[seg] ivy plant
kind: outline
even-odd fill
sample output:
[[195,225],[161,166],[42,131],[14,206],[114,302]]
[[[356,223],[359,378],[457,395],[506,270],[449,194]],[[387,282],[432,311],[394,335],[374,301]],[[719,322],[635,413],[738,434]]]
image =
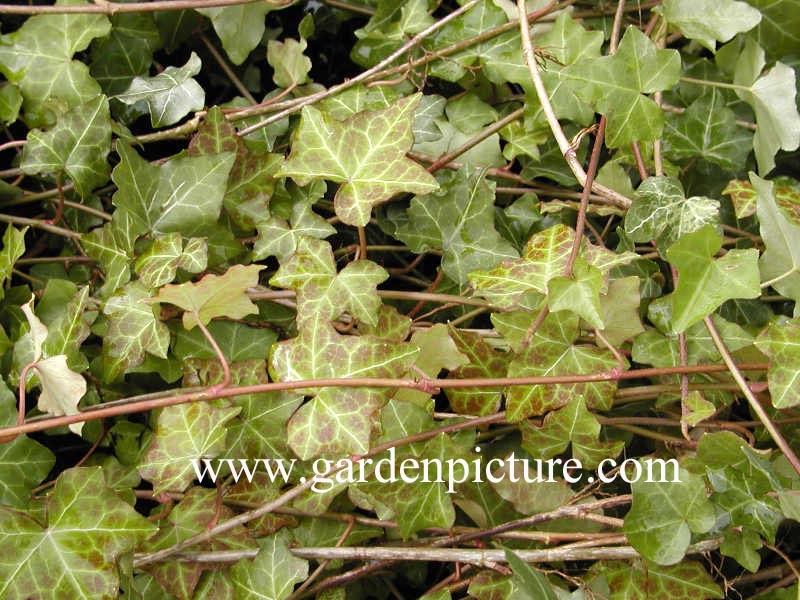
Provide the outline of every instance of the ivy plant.
[[0,598],[26,598],[493,599],[798,598],[796,534],[800,531],[800,121],[798,87],[800,5],[790,0],[661,0],[646,3],[525,0],[165,0],[112,2],[0,3],[0,152],[0,223]]

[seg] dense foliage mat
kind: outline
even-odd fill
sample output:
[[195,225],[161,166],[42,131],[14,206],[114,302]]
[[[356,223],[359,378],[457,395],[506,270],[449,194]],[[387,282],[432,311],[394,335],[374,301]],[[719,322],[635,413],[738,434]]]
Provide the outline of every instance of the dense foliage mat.
[[361,0],[185,0],[121,3],[0,4],[1,221],[5,224],[0,259],[0,598],[35,598],[500,599],[798,598],[800,491],[800,118],[796,83],[800,51],[800,6],[795,0],[664,0],[652,2]]

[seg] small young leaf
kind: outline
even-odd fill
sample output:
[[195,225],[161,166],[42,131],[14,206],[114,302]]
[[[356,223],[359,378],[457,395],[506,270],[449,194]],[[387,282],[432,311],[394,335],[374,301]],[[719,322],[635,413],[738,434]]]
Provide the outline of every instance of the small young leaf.
[[[0,248],[0,285],[11,277],[15,262],[25,253],[25,246],[24,237],[28,228],[26,227],[20,231],[10,224],[6,226],[3,236],[2,250]],[[0,287],[0,294],[2,294],[2,287]]]
[[265,30],[265,16],[274,9],[275,5],[267,2],[257,2],[239,5],[195,9],[201,14],[209,18],[230,60],[236,65],[242,64],[251,52],[261,43]]
[[161,288],[156,296],[148,300],[152,303],[171,303],[184,310],[183,326],[190,331],[199,321],[205,325],[213,318],[224,317],[239,319],[249,314],[257,313],[258,309],[246,295],[247,289],[258,286],[258,274],[264,267],[260,265],[245,266],[237,264],[220,276],[210,274],[206,275],[197,283],[188,282],[180,285],[169,284]]
[[260,551],[252,561],[238,561],[230,571],[237,597],[263,598],[265,600],[283,600],[291,594],[295,584],[306,579],[308,575],[308,561],[294,557],[289,548],[290,540],[288,532],[283,530],[259,541]]
[[288,39],[284,42],[269,40],[267,48],[267,60],[274,70],[273,80],[278,87],[285,88],[305,84],[308,79],[308,73],[312,66],[311,60],[303,54],[307,46],[306,41],[302,38],[299,42],[293,39]]

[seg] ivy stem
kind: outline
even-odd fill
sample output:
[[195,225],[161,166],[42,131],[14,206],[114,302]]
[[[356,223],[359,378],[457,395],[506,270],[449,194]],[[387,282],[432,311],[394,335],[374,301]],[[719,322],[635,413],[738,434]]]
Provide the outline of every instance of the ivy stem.
[[705,86],[714,87],[739,91],[750,91],[750,87],[734,84],[707,80],[684,76],[682,76],[679,80],[687,83],[691,83]]
[[76,240],[81,239],[81,234],[77,232],[47,223],[41,220],[4,214],[0,214],[0,222],[4,222],[12,224],[22,225],[26,225],[41,229],[50,233]]
[[217,356],[223,371],[223,381],[213,386],[214,389],[225,390],[230,383],[231,379],[229,366],[227,360],[213,336],[202,322],[198,314],[194,313],[196,320],[196,324],[212,347]]
[[252,104],[257,104],[255,99],[236,74],[225,59],[205,34],[200,34],[199,37],[219,66],[240,94]]
[[[517,0],[517,5],[522,43],[525,60],[545,117],[556,141],[568,165],[581,186],[585,185],[587,176],[576,156],[575,150],[567,139],[556,116],[539,71],[532,42],[526,14],[525,0]],[[632,204],[631,200],[623,195],[600,184],[595,183],[589,187],[599,194],[611,200],[621,208],[626,209]]]
[[798,267],[794,267],[786,272],[774,278],[764,282],[760,284],[761,289],[765,289],[781,281],[798,272]]
[[341,460],[324,473],[315,475],[284,493],[277,498],[253,510],[240,514],[213,527],[164,549],[147,554],[137,556],[134,560],[134,567],[139,567],[160,561],[194,545],[205,542],[219,535],[267,514],[288,503],[320,482],[337,473],[348,468],[359,459],[378,455],[394,447],[427,440],[442,434],[447,434],[479,426],[502,422],[505,418],[505,413],[496,413],[484,417],[468,420],[415,434],[396,440],[375,446],[365,455]]
[[368,80],[373,76],[387,67],[397,59],[419,44],[430,35],[461,15],[468,12],[482,0],[471,0],[465,4],[423,30],[375,66],[362,72],[358,75],[320,92],[303,97],[295,104],[253,125],[244,128],[238,131],[237,135],[244,136],[270,124],[278,121],[299,111],[304,107],[336,94],[357,84]]
[[711,318],[706,316],[704,322],[718,350],[731,374],[738,385],[742,393],[748,401],[753,411],[769,433],[773,440],[797,473],[800,475],[800,460],[786,441],[750,388],[716,328]]

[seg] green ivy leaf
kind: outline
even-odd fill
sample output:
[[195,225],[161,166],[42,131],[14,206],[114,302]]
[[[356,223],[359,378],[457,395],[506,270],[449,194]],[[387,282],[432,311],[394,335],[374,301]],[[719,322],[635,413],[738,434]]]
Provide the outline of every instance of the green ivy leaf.
[[199,238],[190,238],[184,243],[179,233],[169,233],[155,238],[149,248],[139,256],[134,265],[134,269],[141,283],[148,289],[159,287],[174,280],[179,267],[190,273],[199,273],[205,270],[207,266],[207,243],[205,239]]
[[107,182],[109,177],[109,168],[107,160],[111,144],[111,125],[108,102],[105,96],[99,95],[93,99],[74,107],[59,117],[56,126],[44,132],[35,129],[28,134],[28,142],[24,148],[21,167],[26,174],[51,173],[65,172],[73,181],[78,192],[84,197],[88,196],[93,189]]
[[710,93],[703,95],[692,103],[683,114],[667,119],[664,136],[666,156],[672,160],[682,161],[696,157],[713,163],[729,171],[735,171],[744,164],[752,147],[752,132],[737,125],[734,112],[726,107],[722,95],[714,88]]
[[[55,464],[55,457],[49,449],[25,435],[21,435],[11,441],[0,444],[0,504],[21,509],[25,508],[31,500],[31,492],[48,474]],[[16,425],[17,419],[17,410],[14,395],[4,383],[0,387],[0,424],[5,427]]]
[[258,286],[258,274],[264,267],[260,265],[252,265],[246,266],[238,264],[231,267],[221,276],[210,274],[206,275],[197,283],[189,282],[177,285],[169,284],[162,287],[157,295],[150,299],[150,303],[170,303],[184,310],[182,323],[186,329],[191,330],[199,322],[205,325],[214,318],[223,317],[239,319],[249,314],[257,313],[258,309],[246,295],[247,289]]
[[[19,29],[0,38],[0,69],[10,82],[18,84],[23,96],[26,119],[34,125],[41,126],[52,122],[55,115],[89,100],[101,93],[100,86],[90,77],[88,68],[81,62],[72,60],[73,55],[86,49],[93,39],[107,35],[112,27],[106,16],[85,14],[61,14],[57,15],[39,15],[27,19]],[[57,4],[66,6],[77,4],[80,0],[62,0]]]
[[742,180],[731,180],[720,193],[729,196],[734,207],[735,214],[738,219],[743,219],[756,213],[757,205],[757,193],[753,186],[750,182]]
[[604,287],[603,274],[600,270],[590,265],[583,259],[578,257],[573,265],[571,278],[561,277],[555,277],[548,282],[549,294],[549,299],[548,303],[551,311],[555,312],[566,310],[574,312],[596,329],[603,329],[605,326],[600,313],[600,290]]
[[220,154],[201,156],[179,156],[168,161],[159,167],[145,162],[135,151],[125,144],[117,143],[116,148],[122,160],[112,172],[112,178],[118,189],[112,199],[119,212],[127,213],[133,222],[133,230],[137,235],[149,232],[162,233],[179,232],[185,235],[206,234],[218,221],[229,175],[236,155],[227,152]]
[[[298,337],[273,345],[269,360],[271,377],[276,381],[294,381],[308,379],[370,377],[400,377],[408,370],[419,351],[414,345],[406,343],[391,343],[368,336],[342,336],[322,320],[312,326],[301,328]],[[308,457],[324,448],[327,452],[351,453],[362,452],[368,447],[371,425],[379,409],[386,401],[388,390],[371,391],[355,396],[347,389],[328,391],[323,387],[312,400],[293,416],[289,429],[292,448],[300,455]],[[326,415],[326,420],[310,418],[314,413]]]
[[596,110],[606,115],[608,119],[606,141],[610,148],[619,148],[638,140],[655,140],[661,135],[664,119],[661,109],[651,100],[641,94],[668,89],[679,81],[681,63],[677,50],[661,50],[636,27],[628,27],[615,55],[579,61],[566,72],[581,96],[591,103]]
[[141,476],[152,483],[154,492],[158,494],[164,491],[185,491],[197,475],[192,461],[218,456],[225,448],[226,426],[240,411],[240,407],[224,408],[215,407],[205,401],[166,407],[160,412],[153,441],[138,466]]
[[697,231],[707,224],[717,224],[719,220],[719,202],[709,198],[696,196],[686,199],[682,185],[676,178],[659,176],[647,178],[638,188],[635,201],[625,217],[625,231],[633,241],[646,243],[652,240],[656,242],[659,253],[663,256],[669,247],[680,239],[683,235]]
[[[115,563],[118,558],[156,530],[155,526],[137,513],[106,486],[101,468],[95,467],[67,469],[58,478],[52,494],[46,502],[46,523],[41,523],[24,513],[0,505],[0,543],[16,550],[0,560],[0,595],[7,598],[25,598],[41,596],[60,598],[112,597],[118,593],[119,577]],[[25,556],[25,561],[18,561],[19,556]]]
[[62,354],[66,356],[70,369],[80,372],[88,367],[87,362],[81,351],[81,344],[89,335],[90,331],[85,312],[89,295],[89,286],[83,286],[61,307],[57,317],[49,325],[48,335],[43,344],[43,351],[45,355],[52,356]]
[[[680,481],[648,482],[643,478],[631,484],[633,499],[631,508],[626,516],[623,529],[631,545],[646,558],[660,565],[672,565],[682,561],[691,539],[691,532],[704,533],[712,528],[716,520],[714,507],[707,497],[705,484],[702,478],[680,468],[679,473]],[[666,466],[667,477],[672,476]]]
[[759,266],[764,286],[770,286],[783,295],[796,301],[795,316],[800,312],[800,270],[800,217],[797,212],[798,204],[787,199],[779,201],[774,192],[774,184],[750,173],[751,183],[757,194],[757,211],[760,227],[760,232],[765,245],[765,250],[759,260]]
[[[507,373],[509,357],[507,353],[496,351],[480,334],[450,327],[450,336],[459,352],[468,359],[469,363],[452,371],[448,376],[456,378],[486,377],[490,378],[503,377]],[[445,392],[452,409],[458,413],[472,415],[486,415],[498,412],[502,398],[502,387],[482,387],[480,388],[447,388]]]
[[259,541],[260,551],[253,560],[237,562],[231,569],[231,576],[237,598],[242,597],[252,598],[257,597],[266,600],[283,600],[291,594],[295,584],[306,579],[308,575],[308,562],[293,556],[289,548],[290,540],[288,533],[283,530]]
[[[151,552],[165,549],[192,536],[206,531],[220,521],[225,521],[235,516],[232,510],[224,504],[217,503],[217,490],[194,486],[188,490],[181,500],[158,520],[159,532],[140,548],[144,551]],[[148,565],[144,568],[157,582],[148,593],[156,597],[165,590],[170,593],[169,598],[193,598],[203,571],[213,568],[207,564],[167,560],[163,562]],[[238,551],[255,549],[257,545],[247,530],[241,525],[226,532],[214,536],[209,542],[199,545],[200,549],[212,551]]]
[[639,314],[639,307],[641,298],[639,294],[640,279],[637,275],[614,280],[609,284],[607,293],[600,296],[600,304],[601,318],[604,326],[601,330],[608,343],[615,347],[620,346],[624,341],[634,338],[644,331]]
[[235,65],[241,65],[251,52],[261,43],[265,30],[265,16],[275,8],[274,4],[257,2],[240,5],[196,9],[198,13],[202,14],[210,19],[215,31],[219,37],[228,56]]
[[193,77],[201,71],[201,59],[193,52],[184,67],[168,67],[154,77],[134,77],[127,89],[113,97],[129,106],[141,102],[147,103],[153,127],[162,127],[174,124],[190,112],[200,110],[204,107],[205,91]]
[[365,226],[369,220],[372,207],[399,192],[428,193],[439,187],[430,174],[405,156],[412,143],[411,125],[413,113],[421,96],[415,95],[399,101],[385,110],[360,112],[340,123],[311,106],[304,107],[299,127],[294,136],[291,154],[277,175],[291,177],[302,186],[314,179],[325,179],[342,183],[334,200],[336,212],[343,222],[352,225]]
[[535,458],[549,459],[564,452],[571,442],[573,457],[580,461],[584,468],[595,468],[603,459],[616,457],[625,445],[623,441],[603,442],[599,440],[601,426],[595,415],[588,411],[583,397],[579,396],[562,408],[551,412],[546,415],[541,427],[536,427],[525,421],[520,424],[523,448]]
[[[533,235],[528,241],[520,258],[501,262],[497,267],[487,271],[473,271],[468,277],[479,294],[487,299],[496,307],[505,309],[517,307],[527,294],[534,293],[547,294],[549,280],[563,276],[572,247],[575,234],[574,230],[563,224],[559,224]],[[583,258],[592,266],[600,270],[605,277],[612,267],[628,263],[635,258],[634,254],[627,252],[617,254],[583,241]]]
[[253,260],[260,260],[272,256],[276,256],[281,264],[287,261],[297,250],[299,241],[305,237],[324,239],[336,233],[336,229],[323,218],[312,210],[313,199],[296,202],[292,207],[291,217],[288,222],[280,217],[274,216],[257,224],[258,236],[253,248]]
[[395,235],[415,252],[420,253],[434,248],[443,250],[442,268],[446,275],[460,284],[465,284],[469,273],[478,269],[490,269],[505,259],[516,259],[518,254],[512,245],[503,239],[493,226],[494,216],[494,183],[487,180],[482,172],[463,167],[457,171],[444,173],[440,181],[440,190],[431,194],[413,197],[408,213],[408,223],[398,228]]
[[627,562],[608,562],[603,564],[601,570],[605,576],[611,593],[610,600],[635,600],[641,598],[653,598],[660,597],[678,600],[705,600],[724,597],[724,593],[701,564],[695,561],[686,560],[671,566],[664,566],[648,561],[636,560],[631,564]]
[[[25,253],[25,246],[24,237],[29,227],[25,227],[21,230],[16,229],[13,225],[7,225],[3,237],[3,244],[0,250],[0,283],[4,283],[11,277],[15,262]],[[2,287],[0,287],[0,294],[2,294]]]
[[284,42],[269,40],[267,47],[267,60],[273,68],[273,80],[278,87],[287,88],[308,83],[308,74],[312,66],[311,60],[303,54],[307,46],[305,38],[299,41],[289,38]]
[[92,47],[91,74],[100,85],[104,93],[111,96],[125,91],[134,77],[146,74],[152,62],[152,54],[161,47],[161,38],[151,13],[128,13],[126,14],[116,14],[111,17],[112,28],[108,36],[97,40]]
[[679,333],[707,316],[727,300],[735,298],[755,298],[761,295],[757,261],[759,252],[754,249],[743,250],[733,249],[720,259],[713,258],[722,246],[722,237],[711,224],[694,232],[686,234],[666,251],[667,258],[678,270],[678,284],[671,297],[672,318],[671,325],[673,332]]
[[766,63],[763,49],[748,39],[740,57],[733,83],[746,89],[736,88],[736,94],[753,108],[756,116],[757,128],[753,142],[759,173],[765,175],[775,167],[774,156],[781,149],[788,151],[796,150],[800,144],[800,114],[795,103],[796,91],[795,70],[779,61],[763,75],[759,75]]
[[[578,333],[578,318],[571,313],[555,313],[548,316],[539,328],[528,346],[511,361],[508,372],[508,377],[546,376],[573,374],[585,374],[603,372],[620,366],[610,351],[591,346],[572,344]],[[591,383],[559,384],[544,386],[514,386],[507,389],[506,396],[506,408],[509,422],[518,422],[530,416],[541,415],[566,405],[573,401],[576,395],[584,396],[588,408],[607,411],[611,405],[616,385],[613,381]]]
[[146,303],[150,293],[140,282],[132,282],[121,288],[106,301],[102,311],[108,318],[108,330],[103,340],[103,377],[106,382],[114,381],[131,368],[141,365],[144,361],[147,353],[166,359],[171,336],[166,325],[160,322],[155,307]]
[[762,332],[755,341],[756,347],[770,358],[770,363],[768,373],[768,380],[772,404],[779,409],[786,409],[800,404],[800,389],[797,384],[800,377],[800,344],[798,336],[800,332],[800,318],[784,322],[777,321],[773,323]]
[[309,320],[334,320],[346,310],[359,320],[371,325],[376,326],[381,299],[376,293],[376,286],[388,278],[388,273],[381,267],[368,260],[352,261],[338,275],[330,243],[309,237],[302,237],[298,240],[296,252],[280,268],[270,281],[271,285],[296,290],[298,305],[298,326]]
[[96,260],[105,276],[105,283],[101,290],[100,296],[106,296],[131,280],[130,263],[133,257],[133,245],[135,237],[135,226],[129,214],[120,211],[116,211],[110,222],[83,235],[81,241],[88,255]]
[[13,84],[7,83],[0,87],[0,121],[7,125],[13,123],[18,119],[19,113],[23,100],[19,87]]
[[506,549],[505,554],[506,559],[513,572],[512,580],[518,590],[514,597],[523,600],[557,600],[557,596],[545,575],[534,570],[526,563],[510,550]]
[[716,48],[715,41],[726,42],[732,38],[738,33],[746,32],[758,25],[761,20],[761,12],[744,2],[732,0],[666,0],[663,4],[663,15],[669,23],[677,26],[685,37],[695,40],[713,52]]
[[773,59],[795,53],[800,52],[800,37],[797,32],[800,31],[800,17],[794,9],[795,7],[792,0],[748,0],[748,3],[756,7],[762,13],[763,17],[759,25],[749,36],[767,51]]

